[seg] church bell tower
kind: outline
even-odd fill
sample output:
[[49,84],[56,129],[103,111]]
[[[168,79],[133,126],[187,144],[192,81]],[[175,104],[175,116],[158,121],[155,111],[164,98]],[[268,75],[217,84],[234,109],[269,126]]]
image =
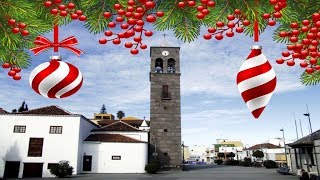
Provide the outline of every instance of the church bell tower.
[[150,68],[150,80],[151,84],[150,95],[150,149],[149,147],[150,160],[159,159],[162,168],[179,169],[181,168],[182,160],[181,137],[181,109],[180,86],[180,47],[150,47],[150,54],[151,59]]

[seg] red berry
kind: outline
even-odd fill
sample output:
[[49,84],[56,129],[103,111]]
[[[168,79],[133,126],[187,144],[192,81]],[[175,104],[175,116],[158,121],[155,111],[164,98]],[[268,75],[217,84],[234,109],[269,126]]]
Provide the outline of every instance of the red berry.
[[270,4],[276,4],[277,2],[277,0],[270,0]]
[[107,31],[103,34],[105,34],[105,36],[112,36],[113,34],[113,32],[111,31]]
[[272,20],[269,20],[268,23],[269,26],[273,26],[276,25],[276,21]]
[[298,28],[298,23],[291,23],[290,26],[292,28]]
[[152,23],[156,21],[156,18],[153,16],[151,15],[149,15],[146,17],[146,21],[150,23]]
[[135,36],[137,37],[134,37],[134,41],[137,42],[141,42],[142,40],[143,39],[139,36]]
[[145,4],[146,8],[149,9],[154,8],[155,7],[155,3],[152,1],[147,1]]
[[309,46],[308,48],[310,52],[316,52],[317,51],[317,47],[315,46]]
[[206,34],[202,37],[206,40],[210,40],[212,37],[212,35],[210,34]]
[[269,19],[270,18],[270,14],[266,13],[264,14],[263,15],[263,19]]
[[317,21],[315,24],[316,27],[320,28],[320,21]]
[[124,38],[127,36],[123,33],[119,33],[118,36],[119,39]]
[[278,5],[275,5],[274,7],[274,11],[280,11],[281,9],[282,8]]
[[12,33],[16,34],[20,32],[20,29],[16,27],[14,28],[12,28]]
[[317,33],[318,31],[316,27],[312,27],[310,30],[311,33]]
[[130,36],[131,37],[135,35],[135,32],[132,30],[128,30],[127,32],[128,36]]
[[128,17],[132,17],[133,13],[131,12],[126,12],[125,16]]
[[[127,7],[127,12],[132,12],[136,9],[134,7],[130,6]],[[136,11],[138,12],[138,7]],[[140,11],[139,13],[141,13]]]
[[300,63],[300,67],[305,68],[309,65],[304,61]]
[[15,19],[10,19],[9,21],[8,19],[8,24],[12,26],[14,26],[16,23]]
[[161,17],[165,16],[164,15],[164,12],[160,11],[158,11],[157,13],[156,11],[156,16]]
[[285,1],[283,2],[279,2],[278,5],[279,7],[283,9],[283,7],[284,9],[287,5]]
[[112,22],[109,22],[108,25],[108,27],[113,28],[117,27],[116,26],[116,23]]
[[134,45],[130,42],[126,42],[125,45],[126,48],[130,48]]
[[9,76],[13,76],[16,75],[16,72],[12,70],[11,69],[8,73]]
[[140,46],[141,49],[146,49],[147,47],[147,45],[143,44],[141,45]]
[[68,15],[68,12],[66,11],[60,11],[60,16],[62,16],[63,17]]
[[74,20],[79,18],[80,17],[76,14],[75,13],[71,14],[71,19],[73,19]]
[[188,1],[188,5],[191,7],[195,6],[196,5],[195,1]]
[[29,31],[28,30],[24,30],[22,31],[21,32],[22,36],[28,36],[29,35]]
[[131,18],[127,20],[127,23],[130,25],[135,25],[136,24],[136,20],[132,18]]
[[207,4],[208,7],[214,7],[215,6],[215,2],[213,1],[209,1]]
[[211,33],[215,33],[216,31],[216,29],[214,28],[208,28],[208,32]]
[[84,13],[80,10],[76,10],[76,12],[75,13],[80,16]]
[[149,37],[153,35],[153,32],[151,31],[146,31],[145,34],[145,36]]
[[226,25],[230,28],[234,28],[235,26],[236,25],[232,22],[230,22]]
[[296,36],[300,34],[300,31],[296,29],[295,29],[293,30],[292,31],[292,35]]
[[275,18],[281,18],[282,14],[279,12],[275,12],[274,15]]
[[309,45],[311,43],[309,39],[304,39],[300,42],[305,45]]
[[316,36],[312,33],[308,33],[307,36],[308,39],[312,39]]
[[143,26],[144,25],[144,21],[143,20],[139,20],[135,23],[139,26]]
[[119,39],[114,39],[113,42],[113,44],[117,45],[121,43],[121,40]]
[[113,15],[109,12],[104,12],[103,16],[106,18],[109,18]]
[[122,15],[120,16],[125,15],[126,11],[122,9],[121,9],[119,10],[118,11],[118,15]]
[[123,22],[124,20],[124,18],[120,16],[119,15],[116,19],[117,22]]
[[115,4],[113,8],[117,10],[121,9],[122,6],[119,4]]
[[222,34],[219,34],[215,35],[215,38],[218,40],[222,40],[223,39],[223,35]]
[[250,25],[250,21],[249,20],[245,20],[241,23],[245,26],[249,26]]
[[318,53],[316,52],[310,52],[309,55],[314,58],[316,58],[318,55]]
[[227,37],[233,37],[234,35],[234,33],[232,31],[228,31],[226,34]]
[[228,14],[227,19],[230,21],[235,19],[235,16],[233,15],[229,15]]
[[310,68],[310,67],[306,69],[306,71],[308,74],[312,74],[314,72],[313,68]]
[[280,58],[275,61],[279,64],[283,64],[284,63],[284,59]]
[[314,68],[314,69],[319,70],[320,70],[320,65],[316,65]]
[[87,19],[87,17],[85,15],[81,15],[79,18],[80,21],[86,21]]
[[308,20],[303,20],[302,23],[304,26],[308,26],[310,23],[310,21]]
[[203,9],[201,12],[203,13],[201,14],[207,15],[211,12],[207,9]]
[[18,27],[22,29],[26,28],[27,25],[24,23],[19,23]]
[[133,0],[128,0],[128,5],[132,6],[135,5],[135,1]]
[[290,66],[294,66],[295,65],[295,61],[293,60],[289,60],[288,62],[287,60],[287,65]]
[[13,77],[13,79],[17,81],[21,79],[21,76],[19,74],[15,74]]
[[179,8],[184,8],[185,7],[185,3],[183,2],[179,2],[178,5]]
[[204,4],[208,4],[209,0],[201,0],[201,3]]
[[294,36],[292,37],[290,37],[290,41],[293,43],[297,42],[298,40],[298,38]]
[[139,32],[140,32],[144,29],[143,28],[142,26],[135,26],[134,29],[134,31]]
[[279,34],[280,37],[286,37],[287,36],[287,32],[285,31],[281,31]]
[[141,19],[142,18],[142,14],[138,13],[134,13],[134,18],[137,19]]
[[108,41],[104,38],[100,38],[102,39],[99,39],[99,43],[102,44],[106,44],[107,42]]
[[55,5],[56,4],[59,4],[63,1],[61,0],[54,0]]
[[128,29],[129,25],[127,24],[121,24],[121,29]]
[[295,46],[293,45],[288,45],[287,48],[289,50],[294,50],[295,48]]
[[137,14],[138,13],[144,13],[145,10],[143,9],[145,8],[139,7],[136,9]]
[[295,58],[299,58],[300,56],[300,54],[296,52],[292,54],[292,57]]
[[47,7],[51,7],[53,3],[50,1],[46,1],[45,3],[44,1],[44,6]]
[[67,7],[64,5],[62,4],[58,6],[58,9],[61,10],[65,10]]
[[19,67],[16,67],[12,69],[17,73],[21,72],[21,69]]
[[[318,46],[319,42],[316,40],[312,40],[311,43],[311,45],[316,46]],[[320,57],[320,56],[319,55],[319,57]]]
[[197,16],[198,19],[201,19],[205,18],[205,15],[201,13],[198,13]]
[[198,6],[197,9],[199,11],[201,11],[205,9],[204,6]]
[[241,14],[241,11],[239,9],[235,9],[234,12],[236,14]]
[[236,30],[237,33],[241,33],[245,30],[241,27],[237,27]]
[[312,16],[313,21],[316,22],[320,20],[320,14],[318,13],[314,13]]
[[309,60],[310,64],[314,64],[312,65],[317,64],[317,59],[313,58],[312,58]]
[[67,8],[70,9],[74,9],[75,8],[75,4],[73,3],[68,3]]
[[135,55],[139,53],[139,50],[137,49],[133,49],[129,52],[131,52],[131,54]]
[[303,26],[301,29],[302,32],[308,32],[309,30],[309,28],[307,26]]
[[51,9],[50,13],[54,15],[57,15],[58,14],[58,10],[56,9]]
[[283,52],[282,55],[283,57],[287,57],[291,55],[290,54],[287,50],[286,52]]
[[10,68],[10,64],[8,63],[4,63],[3,62],[2,67],[6,69],[6,68]]
[[216,24],[217,27],[223,27],[224,25],[224,23],[220,21],[219,20]]

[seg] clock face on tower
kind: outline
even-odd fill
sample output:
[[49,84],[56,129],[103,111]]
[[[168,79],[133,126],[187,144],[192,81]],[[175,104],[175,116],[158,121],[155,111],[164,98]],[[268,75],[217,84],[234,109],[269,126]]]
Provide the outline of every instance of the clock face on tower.
[[168,56],[169,54],[169,52],[167,51],[162,51],[162,55],[164,56]]

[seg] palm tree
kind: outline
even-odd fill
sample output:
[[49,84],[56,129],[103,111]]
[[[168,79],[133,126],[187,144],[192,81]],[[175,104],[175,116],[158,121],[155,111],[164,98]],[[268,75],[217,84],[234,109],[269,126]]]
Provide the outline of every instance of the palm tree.
[[123,119],[121,118],[125,117],[125,113],[124,112],[120,110],[120,111],[117,112],[117,115],[118,119]]

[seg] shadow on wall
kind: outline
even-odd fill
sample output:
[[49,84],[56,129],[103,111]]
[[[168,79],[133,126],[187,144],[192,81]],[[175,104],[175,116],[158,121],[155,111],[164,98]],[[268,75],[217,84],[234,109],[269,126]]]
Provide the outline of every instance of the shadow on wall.
[[2,159],[4,161],[21,161],[22,159],[21,155],[20,157],[20,152],[19,148],[17,144],[17,141],[15,141],[14,145],[9,148],[6,153]]
[[171,161],[170,154],[166,152],[162,152],[159,148],[155,148],[155,146],[150,144],[149,145],[149,163],[155,160],[158,160],[160,162],[161,170],[169,170],[174,167],[169,166],[171,165]]

